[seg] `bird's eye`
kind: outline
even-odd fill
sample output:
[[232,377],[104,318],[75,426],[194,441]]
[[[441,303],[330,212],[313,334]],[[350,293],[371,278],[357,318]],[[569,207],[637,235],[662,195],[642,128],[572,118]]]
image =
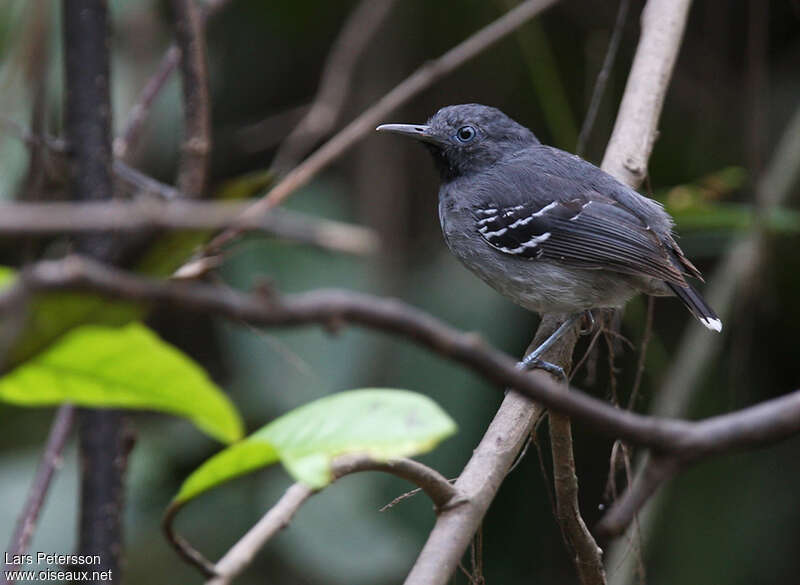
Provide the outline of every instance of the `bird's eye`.
[[471,126],[463,126],[459,128],[456,134],[456,137],[460,142],[465,143],[470,141],[474,139],[477,133],[475,129]]

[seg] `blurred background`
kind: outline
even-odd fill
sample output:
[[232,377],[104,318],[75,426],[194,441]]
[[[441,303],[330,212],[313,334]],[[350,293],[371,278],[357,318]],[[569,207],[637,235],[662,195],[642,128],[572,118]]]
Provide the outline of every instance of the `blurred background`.
[[[800,2],[706,0],[695,3],[665,106],[646,188],[675,215],[682,248],[711,281],[719,267],[742,264],[744,275],[736,275],[722,337],[703,331],[702,345],[710,355],[678,413],[693,418],[729,411],[796,389],[800,383],[797,336],[800,325],[800,219],[797,184],[778,208],[764,210],[756,188],[800,100]],[[370,227],[381,240],[380,252],[364,257],[252,236],[235,245],[217,277],[239,289],[267,279],[283,292],[339,287],[399,297],[462,329],[475,331],[511,355],[520,355],[534,333],[538,318],[509,303],[463,269],[442,244],[437,215],[438,179],[424,149],[406,140],[370,135],[288,201],[286,208]],[[371,386],[407,388],[431,395],[459,424],[459,433],[423,459],[451,478],[463,468],[503,395],[468,372],[409,345],[369,332],[347,328],[334,336],[318,330],[262,331],[192,313],[155,313],[149,322],[166,338],[196,358],[229,393],[253,430],[289,409],[334,391]],[[646,568],[646,583],[796,584],[800,573],[800,437],[764,450],[726,456],[693,467],[662,490],[652,522],[642,527],[643,542],[623,546],[608,569],[611,582],[624,583],[632,559]],[[213,111],[213,186],[230,186],[269,168],[275,152],[312,100],[333,41],[357,3],[343,1],[233,0],[207,27]],[[618,2],[566,0],[440,81],[384,121],[421,123],[443,105],[472,102],[494,105],[535,131],[543,142],[573,151],[617,16]],[[410,488],[400,481],[372,473],[343,479],[310,501],[237,583],[323,584],[385,584],[403,581],[435,518],[425,497],[413,497],[382,513],[378,509]],[[195,583],[201,578],[176,556],[159,532],[161,514],[185,477],[219,447],[186,423],[160,415],[132,414],[138,438],[127,477],[125,583]],[[351,87],[335,128],[340,128],[425,61],[440,55],[515,4],[505,0],[400,0],[393,7],[354,64]],[[505,482],[483,526],[483,568],[487,583],[577,583],[554,517],[533,447]],[[4,0],[0,5],[0,114],[36,132],[61,133],[63,85],[59,4],[51,0]],[[174,36],[167,3],[155,0],[112,0],[112,102],[118,127]],[[237,480],[194,501],[180,516],[177,528],[212,559],[218,557],[274,502],[290,482],[284,470],[275,468]],[[0,405],[0,544],[7,541],[30,484],[53,412]],[[624,311],[621,332],[632,344],[618,343],[612,372],[605,340],[576,375],[574,384],[599,397],[629,401],[647,314],[647,299],[637,298]],[[686,332],[700,327],[677,301],[658,298],[636,411],[647,412],[675,383],[673,366]],[[175,76],[157,101],[131,162],[167,183],[173,182],[181,133],[180,85]],[[31,550],[70,552],[75,546],[78,469],[73,444],[54,485]],[[638,39],[642,0],[632,0],[622,33],[620,49],[583,156],[599,165]],[[611,442],[576,423],[576,454],[583,514],[591,527],[605,504]],[[55,172],[31,186],[29,151],[16,137],[0,133],[0,198],[62,199],[65,187]],[[0,263],[15,266],[68,249],[60,239],[0,240]],[[756,228],[762,231],[760,262],[724,257],[734,244]],[[584,338],[575,353],[580,359],[589,341]],[[469,583],[461,573],[452,582]]]

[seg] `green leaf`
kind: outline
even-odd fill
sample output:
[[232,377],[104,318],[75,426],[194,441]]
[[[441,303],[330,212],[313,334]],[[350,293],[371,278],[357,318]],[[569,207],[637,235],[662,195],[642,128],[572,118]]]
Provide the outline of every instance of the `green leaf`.
[[16,274],[15,270],[9,267],[5,266],[0,266],[0,291],[6,288],[12,283],[14,279]]
[[335,457],[351,453],[366,454],[379,461],[421,453],[430,450],[440,441],[456,431],[455,423],[436,403],[426,396],[408,391],[387,389],[364,389],[344,392],[320,399],[298,408],[276,419],[241,442],[217,454],[196,470],[184,483],[174,502],[180,504],[221,483],[280,460],[295,479],[314,488],[321,488],[331,482],[331,463]]
[[90,324],[98,326],[117,327],[136,321],[144,317],[146,311],[143,307],[130,302],[108,299],[98,295],[68,292],[56,292],[36,295],[33,300],[29,316],[24,331],[10,352],[9,363],[16,365],[33,358],[38,353],[45,350],[60,339],[64,335],[82,325]]
[[0,380],[0,400],[27,406],[51,405],[67,402],[90,407],[142,409],[159,411],[185,417],[210,436],[229,444],[242,437],[242,423],[233,405],[202,369],[183,353],[165,342],[142,324],[133,323],[121,328],[86,326],[75,329],[37,356],[14,369]]

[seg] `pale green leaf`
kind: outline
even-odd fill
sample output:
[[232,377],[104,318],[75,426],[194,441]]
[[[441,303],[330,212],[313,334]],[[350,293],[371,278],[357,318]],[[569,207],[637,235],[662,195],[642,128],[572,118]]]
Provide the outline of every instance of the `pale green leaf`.
[[280,460],[295,479],[315,488],[322,488],[331,481],[331,462],[337,456],[354,453],[369,455],[378,461],[417,454],[430,450],[441,440],[455,432],[455,423],[436,403],[426,396],[408,391],[387,389],[364,389],[344,392],[323,398],[298,408],[278,418],[241,442],[217,454],[195,471],[184,483],[174,501],[181,503],[227,480]]
[[242,435],[242,423],[233,405],[202,369],[183,353],[165,342],[139,322],[122,327],[83,326],[73,330],[47,349],[0,378],[0,400],[28,406],[52,405],[67,402],[83,406],[154,410],[185,417],[206,433],[226,443],[238,440]]
[[7,287],[12,283],[14,279],[16,274],[15,270],[9,267],[5,266],[0,266],[0,291]]

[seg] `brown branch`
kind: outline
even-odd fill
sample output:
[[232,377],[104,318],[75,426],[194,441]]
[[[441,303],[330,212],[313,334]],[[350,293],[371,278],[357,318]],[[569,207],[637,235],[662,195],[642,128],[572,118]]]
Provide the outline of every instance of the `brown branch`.
[[[265,197],[242,214],[241,221],[247,221],[260,216],[279,204],[352,146],[358,141],[374,130],[375,125],[385,118],[389,113],[415,96],[441,78],[476,56],[495,43],[556,2],[558,0],[527,0],[439,57],[423,65],[344,128],[285,176]],[[234,227],[223,232],[211,241],[206,248],[206,253],[214,254],[225,244],[240,235],[241,230]]]
[[[652,415],[664,417],[684,417],[705,366],[719,348],[722,340],[717,337],[710,339],[695,328],[688,328],[678,345],[679,351],[656,395],[650,410]],[[706,297],[724,321],[731,310],[735,293],[742,281],[755,272],[762,261],[762,242],[763,234],[759,228],[748,236],[732,245],[713,274],[706,289]],[[785,130],[762,177],[755,188],[767,209],[781,205],[792,194],[792,188],[800,178],[800,108],[797,108],[788,122]],[[646,536],[651,531],[656,514],[652,513],[639,520],[639,531]],[[612,550],[613,559],[622,559],[625,554],[625,542],[618,542]],[[619,582],[629,582],[633,567],[627,564],[625,569],[617,572]],[[634,475],[641,475],[641,460]],[[614,565],[622,564],[623,560],[611,560]]]
[[[169,202],[147,198],[142,198],[132,201],[115,201],[92,203],[69,203],[65,202],[41,204],[0,204],[0,237],[67,234],[94,232],[145,232],[153,229],[172,230],[216,230],[231,225],[249,203],[233,201],[192,201],[179,198]],[[328,250],[359,255],[373,255],[379,248],[378,236],[371,229],[285,210],[277,208],[247,227],[248,231],[258,232],[291,241],[309,244]]]
[[[457,568],[462,555],[469,545],[515,458],[530,434],[539,417],[541,408],[516,392],[509,392],[506,396],[473,455],[455,483],[455,487],[465,499],[462,505],[442,512],[438,517],[435,525],[405,582],[406,585],[431,585],[446,582]],[[546,379],[542,373],[531,375],[521,374],[521,377],[539,380]]]
[[[642,16],[642,31],[617,118],[602,164],[602,169],[634,188],[640,184],[646,174],[647,165],[657,133],[657,126],[666,92],[681,43],[688,12],[689,0],[682,0],[676,3],[671,0],[649,0]],[[571,441],[571,432],[567,421],[562,429],[560,445],[566,453],[555,455],[558,445],[554,445],[554,467],[558,458],[563,461],[562,482],[555,481],[557,501],[563,499],[572,503],[567,509],[566,521],[560,521],[562,529],[573,544],[579,576],[584,585],[591,583],[606,584],[606,578],[600,556],[601,552],[594,539],[587,529],[580,514],[577,496],[578,486]],[[560,340],[568,349],[563,350],[565,355],[571,356],[575,340]],[[570,361],[557,362],[565,369]],[[558,505],[560,520],[563,513]]]
[[[368,228],[304,215],[286,210],[275,210],[249,225],[237,220],[250,203],[229,201],[189,201],[185,194],[170,185],[165,184],[117,159],[113,164],[114,176],[141,195],[154,195],[171,204],[144,198],[130,202],[119,201],[96,203],[91,205],[67,203],[33,204],[0,204],[0,236],[37,235],[99,231],[145,231],[150,228],[169,229],[223,229],[236,223],[246,231],[256,231],[284,239],[312,245],[333,251],[367,256],[376,253],[380,245],[377,234]],[[52,153],[63,158],[66,154],[66,145],[61,141],[49,136],[38,136],[12,120],[0,116],[0,126],[31,147],[45,147]]]
[[[135,190],[156,195],[165,199],[172,199],[181,195],[177,189],[161,182],[130,166],[120,159],[114,159],[112,166],[112,170],[116,178],[120,180],[128,187]],[[18,123],[0,114],[0,129],[12,134],[26,145],[33,149],[45,148],[60,162],[66,163],[67,147],[64,141],[49,135],[37,135]]]
[[122,160],[129,160],[131,152],[138,141],[145,122],[155,101],[161,90],[169,79],[180,61],[181,53],[179,48],[173,44],[167,50],[159,63],[156,72],[149,78],[137,99],[129,111],[124,129],[121,135],[114,139],[113,148],[115,156]]
[[[602,561],[602,552],[589,531],[580,513],[578,497],[578,479],[576,474],[570,418],[555,412],[549,412],[549,428],[553,466],[553,481],[555,496],[556,517],[568,548],[573,553],[573,558],[580,581],[584,585],[603,585],[605,581],[605,573]],[[572,361],[572,352],[577,340],[577,325],[568,334],[561,338],[561,342],[544,354],[543,359],[551,363],[564,364],[565,374],[569,375],[569,368]],[[532,343],[534,348],[559,325],[562,319],[555,315],[546,315],[537,332],[537,337]],[[570,390],[564,386],[564,391]]]
[[172,0],[172,8],[175,15],[176,27],[176,41],[180,51],[180,65],[182,81],[184,113],[184,136],[181,159],[178,166],[177,188],[190,197],[197,198],[202,196],[206,188],[211,147],[210,108],[209,88],[206,55],[204,23],[197,5],[194,0]]
[[316,142],[331,131],[339,118],[351,92],[353,76],[359,59],[395,4],[397,0],[361,0],[349,16],[333,44],[324,66],[317,92],[308,110],[280,147],[273,160],[271,167],[281,173],[293,168],[302,157],[306,155]]
[[[183,558],[198,568],[208,579],[207,585],[225,585],[244,570],[252,561],[259,550],[263,548],[272,537],[287,526],[301,506],[318,491],[301,483],[296,483],[289,488],[281,499],[215,564],[208,560],[185,539],[175,532],[173,522],[182,505],[171,505],[164,517],[163,528],[168,540]],[[349,474],[367,471],[379,471],[395,475],[417,485],[431,498],[437,511],[459,505],[462,500],[457,490],[435,470],[419,462],[405,458],[388,461],[378,461],[363,455],[346,455],[335,459],[332,465],[333,482]]]
[[[72,405],[65,404],[59,408],[53,421],[42,457],[24,507],[17,522],[16,527],[7,550],[10,557],[24,554],[27,550],[36,527],[40,513],[56,471],[61,467],[63,451],[73,426],[75,410]],[[20,565],[6,564],[4,572],[0,576],[0,583],[4,584],[12,582],[6,580],[7,571],[13,571],[18,569]]]
[[471,369],[499,387],[509,386],[551,409],[582,421],[599,433],[652,448],[662,454],[678,454],[696,459],[731,450],[755,447],[780,441],[800,431],[800,392],[791,393],[736,412],[695,422],[646,416],[619,409],[577,390],[564,392],[562,386],[540,372],[526,373],[518,370],[514,359],[488,345],[475,335],[457,330],[426,313],[400,301],[340,290],[323,290],[280,296],[271,291],[260,291],[250,294],[204,283],[165,281],[142,277],[77,256],[72,256],[63,260],[39,262],[23,270],[13,284],[0,293],[0,315],[17,307],[21,296],[52,291],[91,292],[105,297],[170,307],[219,316],[258,327],[289,327],[319,325],[329,328],[350,324],[386,332],[404,338]]
[[650,456],[642,467],[632,483],[628,487],[624,493],[603,516],[596,526],[594,531],[599,540],[608,540],[623,533],[652,494],[657,490],[660,485],[677,474],[682,466],[679,460],[673,457],[666,457]]
[[[127,119],[123,125],[124,129],[114,142],[114,155],[122,160],[127,160],[138,142],[144,123],[148,118],[154,102],[178,65],[181,59],[181,50],[176,44],[172,44],[165,52],[154,74],[149,78],[134,104],[129,111]],[[231,0],[209,0],[199,12],[203,27],[206,21],[229,4]]]
[[[68,146],[69,190],[72,199],[87,201],[110,199],[113,193],[112,173],[109,29],[108,6],[106,0],[65,0],[62,7],[65,74],[65,134]],[[83,408],[78,411],[79,448],[81,461],[80,506],[77,550],[82,556],[99,555],[100,563],[91,567],[112,576],[112,583],[120,582],[123,547],[123,514],[124,476],[129,448],[121,411],[105,409],[96,410]],[[77,242],[78,249],[96,258],[108,261],[117,257],[119,245],[112,238],[98,236],[86,236]],[[76,569],[87,568],[85,564],[77,564]]]

